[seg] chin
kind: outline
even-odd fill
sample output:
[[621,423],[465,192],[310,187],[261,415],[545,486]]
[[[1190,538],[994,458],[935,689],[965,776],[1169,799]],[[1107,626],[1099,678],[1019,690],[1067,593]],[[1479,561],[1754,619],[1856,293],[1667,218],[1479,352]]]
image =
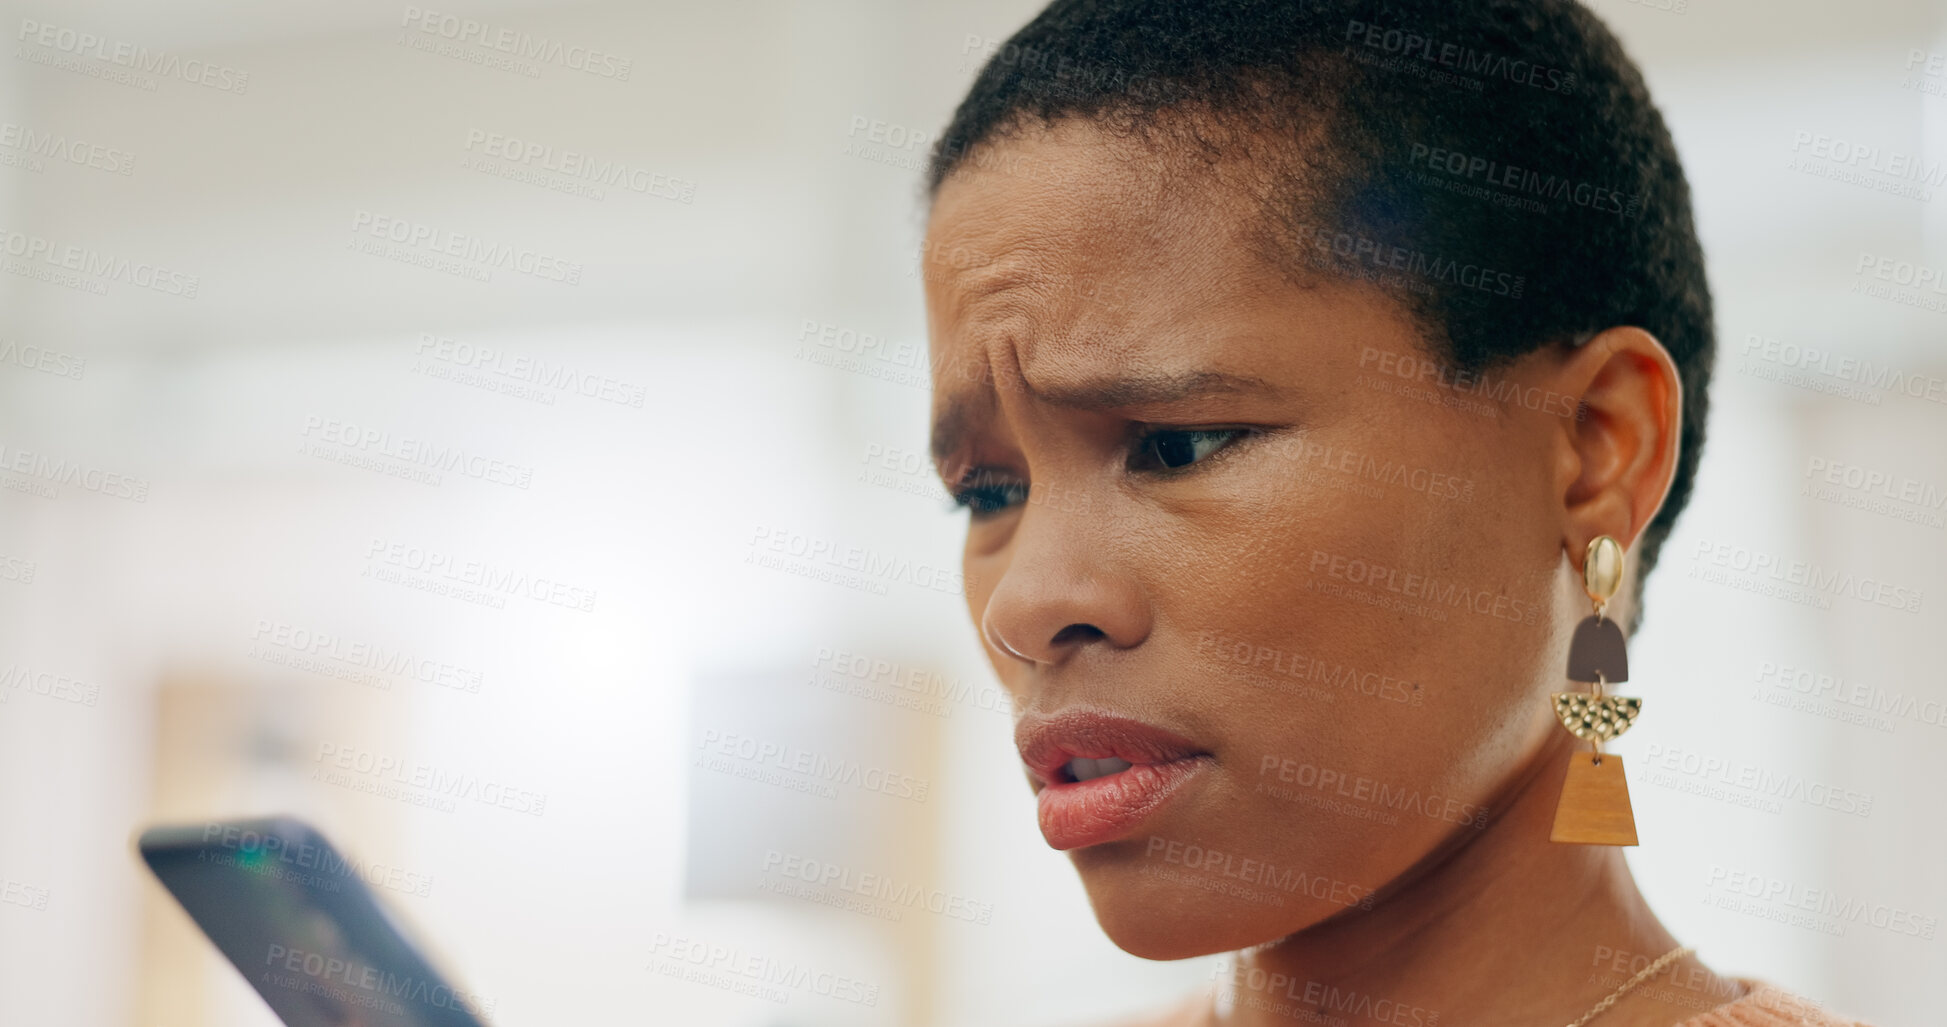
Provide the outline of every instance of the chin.
[[1234,951],[1293,934],[1340,911],[1340,907],[1320,903],[1302,894],[1281,894],[1274,889],[1222,882],[1180,866],[1172,866],[1147,858],[1139,841],[1095,846],[1071,852],[1100,928],[1119,949],[1143,959],[1169,961]]

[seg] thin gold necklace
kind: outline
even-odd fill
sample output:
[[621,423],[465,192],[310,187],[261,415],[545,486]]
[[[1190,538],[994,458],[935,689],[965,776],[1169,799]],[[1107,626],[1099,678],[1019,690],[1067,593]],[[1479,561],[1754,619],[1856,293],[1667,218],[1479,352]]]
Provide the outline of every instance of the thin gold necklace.
[[1624,995],[1639,984],[1652,977],[1672,962],[1694,952],[1690,946],[1680,946],[1660,957],[1597,1003],[1590,1011],[1571,1023],[1566,1027],[1582,1027],[1607,1010]]
[[[1679,946],[1660,957],[1606,996],[1584,1015],[1571,1023],[1566,1027],[1582,1027],[1610,1008],[1623,996],[1642,982],[1652,977],[1672,962],[1694,952],[1691,946]],[[1212,992],[1212,1005],[1206,1008],[1206,1023],[1215,1024],[1215,993]]]

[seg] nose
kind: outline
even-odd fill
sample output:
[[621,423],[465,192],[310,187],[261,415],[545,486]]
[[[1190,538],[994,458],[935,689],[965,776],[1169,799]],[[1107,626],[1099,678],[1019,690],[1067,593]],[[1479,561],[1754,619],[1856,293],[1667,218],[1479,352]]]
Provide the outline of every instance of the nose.
[[1148,635],[1152,621],[1147,598],[1134,571],[1128,538],[1099,513],[1035,503],[1032,493],[1002,557],[1006,562],[980,616],[980,630],[987,644],[1010,658],[1036,665],[1059,665],[1092,646],[1123,650],[1140,644]]

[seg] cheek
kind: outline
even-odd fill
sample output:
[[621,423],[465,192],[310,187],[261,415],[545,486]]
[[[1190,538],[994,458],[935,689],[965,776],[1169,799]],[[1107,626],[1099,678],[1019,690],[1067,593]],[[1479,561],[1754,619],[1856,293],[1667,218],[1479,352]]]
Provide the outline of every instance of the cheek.
[[[1407,858],[1456,828],[1452,821],[1403,816],[1394,827],[1265,797],[1264,764],[1292,760],[1340,780],[1483,803],[1517,764],[1529,734],[1522,710],[1536,694],[1548,641],[1549,554],[1560,547],[1540,518],[1515,514],[1538,506],[1536,489],[1511,480],[1493,483],[1499,502],[1484,497],[1488,481],[1463,453],[1409,452],[1408,447],[1390,451],[1403,474],[1355,473],[1280,460],[1218,504],[1193,513],[1162,547],[1167,565],[1151,582],[1161,620],[1177,628],[1183,677],[1198,684],[1185,694],[1229,747],[1229,800],[1258,814],[1238,822],[1259,846],[1289,852],[1293,837],[1331,869],[1368,874],[1378,867],[1342,864],[1338,857],[1358,846]],[[1475,484],[1466,502],[1412,476],[1422,466]],[[1375,452],[1368,435],[1360,450]]]
[[1427,530],[1417,510],[1296,477],[1280,488],[1264,488],[1176,544],[1177,573],[1162,585],[1161,619],[1182,625],[1189,654],[1187,676],[1199,683],[1196,702],[1234,749],[1231,762],[1247,791],[1255,784],[1263,760],[1294,757],[1350,775],[1416,775],[1412,762],[1425,752],[1428,705],[1443,665],[1441,631],[1446,626],[1386,607],[1393,594],[1377,578],[1378,567],[1408,565],[1413,536]]

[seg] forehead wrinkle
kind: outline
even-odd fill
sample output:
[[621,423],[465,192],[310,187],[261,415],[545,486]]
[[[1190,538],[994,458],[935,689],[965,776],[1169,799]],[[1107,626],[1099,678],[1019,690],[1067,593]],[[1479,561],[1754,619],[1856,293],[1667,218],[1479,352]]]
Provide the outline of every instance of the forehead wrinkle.
[[[1080,374],[1052,383],[1037,385],[1020,372],[1020,388],[1033,399],[1052,406],[1087,411],[1105,411],[1145,404],[1164,404],[1215,395],[1276,395],[1281,391],[1275,383],[1255,375],[1200,368],[1132,372],[1116,370],[1094,375]],[[936,420],[931,447],[936,464],[961,444],[982,415],[992,412],[995,396],[989,387],[950,395],[944,402],[942,415]]]
[[1277,392],[1273,384],[1256,376],[1197,368],[1193,369],[1129,373],[1117,372],[1074,380],[1050,386],[1025,386],[1030,393],[1052,405],[1085,410],[1106,410],[1145,404],[1163,404],[1211,395]]
[[[1101,135],[1088,125],[1063,123],[1014,141],[1032,173],[1013,178],[997,172],[956,175],[936,194],[925,258],[928,293],[937,304],[933,321],[941,339],[982,381],[939,396],[930,446],[937,464],[962,446],[968,434],[999,404],[998,388],[1018,391],[1055,407],[1104,407],[1251,387],[1217,373],[1153,371],[1133,381],[1103,382],[1101,368],[1120,373],[1143,363],[1138,339],[1154,344],[1168,338],[1190,341],[1202,334],[1196,324],[1203,309],[1221,309],[1238,286],[1197,257],[1236,245],[1241,206],[1182,171],[1158,175],[1157,155]],[[1116,299],[1161,273],[1178,299],[1174,310],[1153,309],[1155,296],[1143,290],[1119,303],[1094,291],[1107,283]]]
[[[1140,405],[1158,405],[1222,394],[1274,395],[1280,391],[1273,383],[1247,372],[1181,365],[1179,361],[1149,359],[1135,338],[1158,334],[1160,326],[1131,335],[1130,327],[1093,323],[1101,312],[1087,304],[1055,310],[1035,301],[1059,295],[1059,284],[1020,266],[1010,275],[992,275],[971,290],[980,295],[968,300],[961,336],[974,352],[970,359],[991,371],[980,376],[983,384],[942,396],[930,446],[936,464],[950,456],[998,405],[997,388],[1023,393],[1030,401],[1064,409],[1099,412]],[[1163,338],[1193,331],[1172,318]],[[1165,343],[1161,349],[1174,352],[1182,347]]]

